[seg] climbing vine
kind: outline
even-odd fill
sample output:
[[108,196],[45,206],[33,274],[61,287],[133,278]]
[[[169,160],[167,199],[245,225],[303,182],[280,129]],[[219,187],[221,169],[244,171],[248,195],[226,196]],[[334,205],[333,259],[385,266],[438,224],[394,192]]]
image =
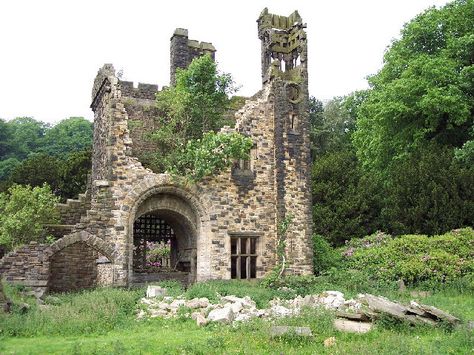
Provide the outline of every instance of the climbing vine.
[[286,247],[286,238],[288,229],[292,223],[293,217],[292,213],[285,216],[278,226],[277,241],[277,254],[278,260],[277,269],[279,270],[278,274],[278,278],[281,278],[285,270],[286,266],[286,257],[285,253]]
[[277,230],[277,241],[276,245],[277,263],[270,273],[267,275],[262,284],[266,287],[271,287],[275,284],[277,280],[282,278],[283,275],[286,268],[286,262],[287,264],[285,249],[286,251],[286,240],[287,232],[292,223],[294,216],[289,212],[278,225]]

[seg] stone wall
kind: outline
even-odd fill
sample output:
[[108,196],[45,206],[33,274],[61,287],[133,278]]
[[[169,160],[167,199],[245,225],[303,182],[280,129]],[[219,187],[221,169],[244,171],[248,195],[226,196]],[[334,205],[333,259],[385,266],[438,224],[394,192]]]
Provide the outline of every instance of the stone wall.
[[76,242],[61,250],[54,254],[50,259],[49,290],[52,292],[65,292],[74,291],[91,288],[97,286],[98,274],[97,259],[103,255],[83,242]]
[[80,194],[77,199],[67,199],[66,203],[56,204],[59,210],[60,216],[60,224],[67,225],[74,225],[79,222],[80,222],[81,216],[85,215],[90,208],[90,194]]
[[5,255],[0,261],[0,278],[1,278],[10,283],[17,284],[21,284],[31,288],[40,295],[47,290],[49,275],[49,260],[48,245],[40,244],[32,241],[31,243]]
[[158,91],[157,85],[139,83],[137,88],[133,88],[133,83],[129,82],[120,81],[121,96],[124,98],[123,100],[128,117],[128,127],[132,143],[131,150],[131,155],[135,156],[145,165],[149,165],[153,158],[153,154],[156,150],[156,145],[150,137],[151,133],[158,129],[160,113],[156,106],[155,98]]
[[148,100],[155,101],[155,96],[158,91],[158,85],[150,84],[138,83],[137,87],[134,87],[134,83],[129,81],[124,81],[120,80],[120,85],[122,96],[131,98]]
[[115,257],[113,248],[104,241],[86,232],[76,232],[66,236],[49,245],[32,242],[4,256],[0,261],[0,277],[10,283],[20,284],[29,287],[39,296],[51,289],[55,291],[66,291],[103,285],[109,285],[113,283],[113,261]]

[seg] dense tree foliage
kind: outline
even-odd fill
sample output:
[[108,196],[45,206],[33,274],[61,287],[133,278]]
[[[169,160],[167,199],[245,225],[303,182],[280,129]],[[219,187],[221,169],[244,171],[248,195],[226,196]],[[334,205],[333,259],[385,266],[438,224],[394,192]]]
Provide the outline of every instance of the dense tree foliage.
[[85,191],[87,176],[91,166],[90,151],[92,143],[92,123],[83,118],[73,117],[64,120],[53,126],[48,125],[42,122],[26,117],[22,117],[8,121],[0,120],[0,191],[5,191],[14,184],[27,184],[31,186],[42,186],[46,181],[55,193],[63,199],[76,197],[78,193]]
[[[364,92],[358,92],[346,97],[337,97],[327,103],[319,113],[314,108],[310,109],[312,132],[312,144],[315,148],[313,154],[314,158],[312,172],[313,214],[314,229],[316,233],[324,236],[334,244],[340,244],[352,236],[363,236],[381,227],[379,217],[381,205],[380,200],[380,189],[370,176],[365,174],[361,168],[352,145],[351,138],[355,128],[357,108],[364,96]],[[318,101],[312,98],[310,105],[318,105]],[[312,113],[317,112],[317,116]]]
[[434,143],[439,145],[460,148],[469,140],[474,124],[474,2],[470,0],[459,0],[451,3],[440,9],[432,8],[418,16],[403,28],[400,39],[395,41],[385,55],[385,63],[380,72],[369,79],[371,89],[360,108],[354,140],[358,155],[363,165],[377,173],[385,173],[402,158],[416,151],[422,147]]
[[52,156],[55,156],[65,158],[70,154],[88,150],[91,148],[93,131],[91,122],[81,117],[71,117],[71,118],[63,120],[49,129],[46,130],[41,146],[40,151]]
[[312,137],[315,155],[313,171],[314,214],[315,230],[336,245],[354,236],[362,236],[380,229],[396,234],[409,233],[438,234],[457,227],[474,225],[474,146],[473,142],[474,128],[474,2],[460,0],[451,3],[440,9],[430,8],[404,26],[399,40],[394,41],[386,53],[384,65],[380,72],[369,79],[371,89],[329,101],[322,110],[318,104],[312,110]]
[[35,187],[15,185],[9,188],[6,193],[0,193],[0,246],[4,251],[8,251],[20,245],[25,244],[31,241],[46,241],[46,236],[44,228],[44,223],[53,223],[58,217],[58,212],[56,209],[56,204],[58,200],[52,193],[50,188],[46,184],[41,187]]
[[157,105],[163,115],[160,119],[160,128],[153,133],[152,137],[159,147],[151,166],[154,171],[161,172],[166,171],[186,176],[195,181],[228,167],[234,159],[243,159],[248,158],[248,153],[252,145],[251,140],[238,134],[226,134],[216,132],[227,123],[225,114],[230,107],[231,101],[228,96],[236,91],[233,80],[229,74],[222,74],[217,71],[217,66],[208,54],[194,59],[187,69],[178,69],[176,76],[176,85],[160,92],[157,96]]

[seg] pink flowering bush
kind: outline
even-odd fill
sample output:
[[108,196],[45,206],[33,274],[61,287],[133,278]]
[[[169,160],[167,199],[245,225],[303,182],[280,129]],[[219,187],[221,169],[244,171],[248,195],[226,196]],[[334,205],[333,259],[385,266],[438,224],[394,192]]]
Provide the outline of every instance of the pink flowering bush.
[[[137,265],[136,264],[135,268],[140,269],[144,269],[147,271],[158,271],[165,267],[170,267],[171,240],[158,242],[154,242],[146,241],[142,240],[139,245],[134,247],[134,259]],[[143,263],[143,254],[145,256],[145,260]]]

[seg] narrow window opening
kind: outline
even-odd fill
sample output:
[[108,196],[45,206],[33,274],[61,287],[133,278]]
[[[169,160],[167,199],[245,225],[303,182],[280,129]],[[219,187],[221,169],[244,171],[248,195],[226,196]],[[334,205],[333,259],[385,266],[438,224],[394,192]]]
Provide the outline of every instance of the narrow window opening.
[[290,113],[290,126],[292,131],[297,131],[298,127],[298,118],[296,114],[292,113]]
[[240,236],[231,236],[231,279],[247,279],[256,278],[257,252],[257,237]]
[[298,55],[295,59],[295,67],[300,65],[301,63],[300,56]]

